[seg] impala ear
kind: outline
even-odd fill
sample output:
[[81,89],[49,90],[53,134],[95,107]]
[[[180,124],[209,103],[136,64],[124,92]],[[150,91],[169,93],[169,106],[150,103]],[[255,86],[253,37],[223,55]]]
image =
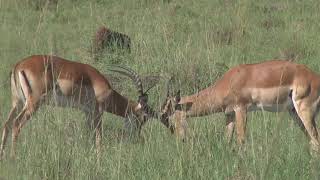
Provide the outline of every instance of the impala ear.
[[178,103],[180,102],[181,98],[181,94],[180,90],[178,90],[174,98],[175,102]]

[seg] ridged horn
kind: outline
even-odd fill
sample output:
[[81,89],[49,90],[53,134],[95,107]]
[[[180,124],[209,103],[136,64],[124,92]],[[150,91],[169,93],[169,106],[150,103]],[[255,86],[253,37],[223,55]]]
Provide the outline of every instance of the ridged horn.
[[[145,92],[143,90],[142,81],[139,75],[133,70],[127,67],[116,65],[111,65],[109,70],[112,71],[122,74],[130,78],[134,83],[137,89],[140,96],[146,95],[145,94]],[[116,69],[117,68],[119,69]]]

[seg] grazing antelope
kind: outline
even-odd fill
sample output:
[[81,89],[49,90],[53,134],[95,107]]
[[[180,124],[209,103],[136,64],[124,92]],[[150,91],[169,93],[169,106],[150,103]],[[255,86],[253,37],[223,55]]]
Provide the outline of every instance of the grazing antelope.
[[[44,55],[35,55],[26,58],[17,63],[12,70],[11,75],[12,108],[3,126],[2,139],[0,147],[0,159],[4,154],[4,150],[9,130],[10,123],[12,122],[12,140],[11,157],[15,156],[16,143],[18,135],[25,123],[29,120],[31,116],[38,108],[42,104],[56,105],[62,107],[71,107],[79,109],[85,113],[87,120],[92,120],[95,131],[95,138],[97,151],[99,154],[101,147],[101,142],[102,134],[101,130],[102,126],[101,117],[104,111],[109,112],[127,119],[132,114],[137,117],[133,124],[137,126],[137,130],[140,132],[141,127],[145,122],[148,115],[146,111],[151,112],[150,116],[152,116],[152,110],[147,104],[147,95],[143,90],[140,78],[132,70],[125,68],[116,71],[121,71],[136,83],[139,94],[139,102],[132,101],[113,90],[108,80],[97,70],[90,65],[69,61],[56,56]],[[16,118],[15,114],[20,111]]]
[[101,54],[101,51],[108,48],[112,51],[112,48],[115,47],[121,49],[128,50],[129,53],[131,50],[130,48],[131,44],[131,40],[129,36],[125,34],[114,31],[111,30],[104,26],[103,26],[99,28],[96,33],[93,40],[93,45],[92,50],[95,60],[99,60],[98,59]]
[[312,71],[304,65],[282,60],[273,60],[255,64],[247,64],[236,66],[228,71],[213,85],[195,94],[188,96],[180,97],[180,91],[174,96],[167,95],[167,98],[162,107],[162,119],[166,124],[170,124],[172,117],[175,121],[170,125],[172,132],[176,133],[178,137],[185,138],[187,126],[186,118],[191,117],[202,116],[220,112],[224,112],[226,117],[226,137],[230,142],[233,132],[234,126],[236,126],[237,140],[239,144],[244,143],[245,138],[246,122],[247,112],[252,111],[261,110],[273,112],[285,111],[289,111],[290,115],[295,119],[302,130],[310,139],[311,148],[315,150],[319,150],[320,142],[316,126],[315,118],[319,110],[320,92],[320,76]]

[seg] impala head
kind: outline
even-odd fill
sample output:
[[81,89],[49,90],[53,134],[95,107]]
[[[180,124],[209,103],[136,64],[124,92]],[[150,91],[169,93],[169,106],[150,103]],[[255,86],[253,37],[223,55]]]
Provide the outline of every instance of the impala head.
[[117,72],[126,76],[130,78],[134,83],[138,92],[138,101],[137,109],[141,115],[142,115],[145,122],[148,117],[154,115],[151,113],[155,113],[152,109],[148,104],[148,92],[153,86],[146,90],[143,89],[142,81],[140,77],[136,72],[129,68],[121,66],[113,65],[112,66],[111,71]]
[[192,105],[192,103],[189,103],[181,104],[181,97],[180,90],[178,90],[175,94],[171,94],[170,92],[170,88],[169,88],[171,80],[170,80],[168,84],[167,91],[166,99],[165,100],[161,107],[161,115],[160,119],[163,124],[168,128],[170,129],[171,133],[175,133],[176,129],[178,128],[176,123],[175,120],[177,118],[184,118],[186,113],[185,113]]
[[172,122],[172,118],[175,112],[177,107],[180,100],[180,89],[175,96],[170,96],[168,92],[165,101],[161,107],[161,115],[160,119],[163,124],[168,128],[170,129],[171,133],[174,133],[175,127],[174,128],[174,123]]

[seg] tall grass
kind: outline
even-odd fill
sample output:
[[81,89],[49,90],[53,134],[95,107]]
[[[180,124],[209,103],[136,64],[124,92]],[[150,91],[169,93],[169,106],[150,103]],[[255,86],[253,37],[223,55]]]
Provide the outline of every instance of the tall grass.
[[[202,0],[196,1],[184,0],[116,0],[103,1],[99,0],[86,1],[78,0],[54,1],[6,0],[0,0],[0,82],[6,82],[9,76],[9,72],[15,63],[24,57],[34,54],[53,54],[73,60],[91,64],[101,71],[108,73],[104,65],[115,63],[129,66],[142,74],[174,75],[174,88],[180,88],[183,94],[191,94],[213,83],[225,70],[224,65],[231,67],[238,64],[259,62],[277,57],[294,57],[297,62],[306,64],[315,71],[319,72],[320,24],[319,2],[315,0],[306,1],[270,0],[272,1],[252,0],[237,1],[233,0]],[[303,134],[286,113],[272,114],[262,112],[250,113],[248,121],[247,142],[241,150],[235,142],[227,144],[224,138],[224,115],[218,114],[189,120],[188,142],[183,143],[176,139],[158,121],[150,121],[143,129],[142,138],[136,141],[128,141],[121,138],[122,119],[109,114],[103,115],[103,152],[100,162],[97,161],[91,132],[86,131],[84,115],[72,109],[41,107],[22,131],[18,141],[18,159],[12,162],[8,157],[0,163],[0,179],[161,179],[320,179],[320,159],[309,154],[308,143]],[[95,31],[102,24],[114,30],[128,34],[132,41],[132,53],[127,55],[107,54],[98,62],[93,61],[89,52],[90,44]],[[3,123],[10,108],[10,92],[9,83],[0,84],[0,107]],[[152,104],[157,108],[163,99],[165,87],[163,81],[150,93]],[[136,95],[132,85],[118,91],[136,100]],[[7,155],[11,147],[7,147]]]

